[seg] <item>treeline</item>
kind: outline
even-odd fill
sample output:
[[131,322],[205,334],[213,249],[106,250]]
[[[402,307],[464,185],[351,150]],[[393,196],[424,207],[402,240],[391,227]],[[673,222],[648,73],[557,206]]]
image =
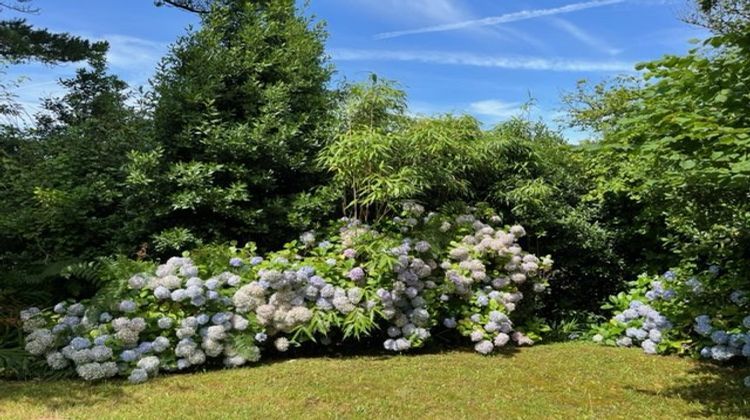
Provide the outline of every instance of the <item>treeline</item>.
[[[46,100],[30,126],[4,125],[0,137],[0,297],[7,318],[29,302],[43,306],[70,297],[88,297],[97,290],[97,268],[106,257],[118,255],[153,261],[203,244],[252,241],[267,251],[344,215],[377,225],[404,200],[416,201],[433,210],[457,203],[487,203],[509,224],[522,223],[528,232],[523,248],[540,255],[551,254],[556,262],[542,315],[552,320],[596,312],[606,297],[622,289],[625,281],[644,271],[655,272],[677,265],[719,264],[736,274],[737,282],[747,281],[750,241],[750,68],[746,2],[700,2],[692,19],[713,29],[714,36],[684,56],[670,56],[642,65],[640,75],[589,88],[585,83],[566,97],[572,124],[592,129],[598,139],[575,147],[542,123],[516,118],[484,131],[473,117],[462,115],[410,117],[404,92],[394,83],[374,76],[364,82],[331,87],[332,66],[325,54],[325,30],[296,9],[294,0],[225,0],[209,2],[167,2],[201,14],[201,27],[177,40],[160,64],[148,93],[140,96],[106,68],[105,45],[36,29],[21,21],[2,22],[3,58],[8,65],[33,60],[49,63],[88,60],[74,77],[62,81],[66,94]],[[20,112],[7,91],[1,110],[8,118]],[[39,41],[36,45],[4,42],[8,39]]]

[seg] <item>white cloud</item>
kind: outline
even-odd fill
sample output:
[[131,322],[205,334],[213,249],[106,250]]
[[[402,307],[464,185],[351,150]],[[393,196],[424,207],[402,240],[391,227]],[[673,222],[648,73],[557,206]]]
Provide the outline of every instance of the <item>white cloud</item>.
[[519,114],[521,110],[519,103],[510,103],[499,100],[492,99],[490,100],[485,100],[474,102],[469,105],[469,111],[472,113],[500,119],[505,119]]
[[549,19],[553,24],[584,44],[598,51],[611,55],[616,55],[623,51],[613,47],[599,38],[589,33],[580,27],[567,20],[560,18],[553,18],[555,17]]
[[435,64],[454,65],[511,69],[569,72],[625,72],[633,70],[634,63],[619,61],[595,61],[532,57],[490,56],[463,52],[411,51],[374,50],[359,49],[334,49],[330,51],[332,59],[340,61],[393,61],[416,62]]
[[458,5],[456,1],[452,0],[344,0],[349,7],[351,2],[358,3],[381,15],[403,21],[438,22],[447,22],[459,20],[469,19],[470,15],[468,11]]
[[375,36],[376,39],[384,39],[417,34],[448,31],[464,29],[473,27],[488,26],[517,21],[574,12],[586,9],[605,6],[624,2],[626,0],[594,0],[586,2],[575,3],[555,8],[545,9],[526,10],[502,15],[476,19],[466,20],[443,24],[413,29],[380,33]]
[[549,47],[546,42],[540,39],[525,32],[513,28],[507,27],[503,27],[500,26],[493,28],[497,31],[506,34],[522,41],[540,50],[548,51]]
[[147,70],[151,72],[164,54],[167,52],[168,44],[129,36],[115,34],[102,36],[100,39],[108,41],[110,46],[107,58],[109,63],[112,67],[131,70]]

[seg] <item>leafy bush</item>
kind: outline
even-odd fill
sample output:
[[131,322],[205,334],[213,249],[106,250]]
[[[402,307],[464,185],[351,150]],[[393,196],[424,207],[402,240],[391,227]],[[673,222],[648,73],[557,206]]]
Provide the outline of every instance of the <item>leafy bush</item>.
[[[592,333],[594,341],[610,345],[624,346],[639,345],[649,354],[676,352],[722,362],[750,357],[750,290],[744,273],[722,270],[716,265],[700,271],[695,265],[687,263],[682,266],[661,276],[642,276],[632,283],[630,290],[611,297],[610,302],[605,308],[615,310],[616,315],[607,323],[595,327]],[[750,385],[750,377],[745,381]]]
[[[508,224],[523,222],[528,234],[523,244],[538,253],[555,255],[557,263],[553,276],[554,298],[548,300],[544,316],[560,319],[562,313],[577,311],[596,311],[605,297],[622,289],[624,265],[614,246],[615,233],[599,224],[600,208],[583,199],[595,185],[586,177],[585,156],[542,123],[516,118],[500,124],[488,131],[482,131],[476,119],[466,116],[409,117],[406,113],[406,95],[395,83],[373,76],[369,82],[347,86],[339,112],[339,132],[321,151],[317,161],[332,175],[332,182],[299,201],[295,213],[300,220],[314,226],[312,212],[324,218],[340,214],[366,221],[377,220],[393,212],[403,199],[416,200],[434,209],[453,201],[488,202]],[[340,203],[340,212],[333,212],[335,202]]]
[[[536,338],[533,319],[534,297],[548,287],[544,275],[552,265],[549,257],[540,259],[523,251],[516,241],[526,233],[518,224],[505,229],[495,227],[500,220],[485,208],[452,217],[450,212],[423,214],[423,207],[408,202],[402,215],[384,222],[376,228],[348,218],[329,230],[327,239],[320,242],[312,231],[285,245],[284,250],[258,256],[252,243],[242,248],[211,246],[173,258],[159,266],[123,261],[110,266],[110,273],[130,272],[128,281],[114,284],[89,301],[60,303],[51,310],[27,309],[21,315],[28,353],[45,357],[49,366],[58,370],[74,368],[80,377],[90,381],[118,375],[128,376],[131,382],[141,382],[158,373],[223,362],[225,366],[232,367],[259,360],[262,353],[274,349],[280,353],[306,341],[322,345],[374,335],[382,336],[384,349],[399,352],[424,345],[436,331],[455,328],[461,336],[470,338],[476,351],[486,355],[512,341],[520,345],[532,344]],[[482,216],[489,216],[489,224],[482,221]]]
[[553,273],[552,292],[546,302],[545,316],[551,319],[560,319],[577,311],[596,311],[606,297],[622,289],[622,279],[627,271],[622,257],[616,247],[617,230],[609,228],[600,221],[604,216],[602,207],[585,199],[594,186],[586,170],[586,157],[578,148],[567,143],[563,137],[542,123],[516,118],[500,124],[483,134],[467,178],[471,184],[470,193],[466,200],[486,201],[510,224],[523,222],[529,234],[524,239],[524,246],[536,253],[555,255],[556,267]]
[[621,84],[609,89],[596,88],[594,92],[577,96],[576,123],[599,130],[603,139],[587,146],[589,173],[596,185],[586,198],[603,209],[601,223],[617,234],[617,250],[628,266],[651,272],[664,270],[687,258],[698,264],[709,264],[713,261],[724,261],[731,264],[747,264],[750,239],[749,222],[750,166],[747,151],[750,146],[750,119],[745,111],[750,92],[749,44],[731,36],[711,38],[684,56],[668,55],[659,60],[638,65],[644,73],[642,82]]
[[339,111],[339,131],[321,151],[317,158],[319,165],[332,176],[331,183],[318,190],[318,196],[330,196],[340,203],[343,215],[366,222],[380,220],[398,211],[398,204],[405,200],[431,201],[441,206],[467,192],[470,185],[465,175],[471,164],[481,133],[478,122],[473,117],[448,115],[429,118],[411,118],[406,115],[406,96],[393,82],[372,76],[370,82],[345,87],[345,96]]

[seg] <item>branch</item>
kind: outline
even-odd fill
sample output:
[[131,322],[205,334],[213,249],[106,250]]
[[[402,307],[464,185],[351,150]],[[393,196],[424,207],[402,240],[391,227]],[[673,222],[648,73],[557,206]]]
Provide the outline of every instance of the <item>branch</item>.
[[209,12],[213,1],[211,0],[155,0],[155,4],[158,6],[167,5],[180,9],[193,13],[204,14]]
[[31,6],[24,5],[24,3],[28,3],[33,0],[15,0],[17,4],[11,4],[7,1],[0,1],[0,9],[4,8],[23,13],[35,14],[39,12],[39,9]]

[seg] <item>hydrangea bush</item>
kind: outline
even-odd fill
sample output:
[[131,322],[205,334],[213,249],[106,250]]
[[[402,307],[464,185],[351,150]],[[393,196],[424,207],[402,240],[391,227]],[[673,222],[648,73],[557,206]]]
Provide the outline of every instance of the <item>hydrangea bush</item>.
[[[701,271],[696,270],[694,265],[687,265],[659,276],[643,275],[630,285],[630,290],[611,297],[606,309],[614,309],[615,316],[606,323],[596,326],[592,332],[594,341],[623,347],[640,346],[647,354],[679,353],[720,362],[736,359],[750,358],[750,302],[747,283],[740,274],[724,271],[715,265]],[[750,387],[750,376],[744,382]]]
[[145,272],[135,273],[116,288],[107,301],[63,302],[48,310],[26,309],[21,315],[26,336],[26,351],[45,359],[53,370],[73,369],[83,379],[93,381],[120,375],[137,384],[163,372],[220,364],[231,368],[258,361],[264,351],[284,352],[306,341],[322,346],[366,336],[382,336],[384,349],[399,352],[423,346],[438,331],[454,329],[474,345],[475,351],[487,355],[508,344],[531,345],[536,337],[533,332],[524,330],[521,306],[534,306],[534,295],[543,292],[547,286],[545,275],[553,263],[549,257],[539,258],[522,250],[517,241],[526,234],[521,226],[500,227],[500,218],[482,209],[455,216],[425,212],[421,206],[410,202],[401,216],[380,223],[377,228],[347,218],[329,230],[324,241],[313,232],[307,232],[280,251],[258,256],[252,243],[243,248],[211,246],[173,258]]

